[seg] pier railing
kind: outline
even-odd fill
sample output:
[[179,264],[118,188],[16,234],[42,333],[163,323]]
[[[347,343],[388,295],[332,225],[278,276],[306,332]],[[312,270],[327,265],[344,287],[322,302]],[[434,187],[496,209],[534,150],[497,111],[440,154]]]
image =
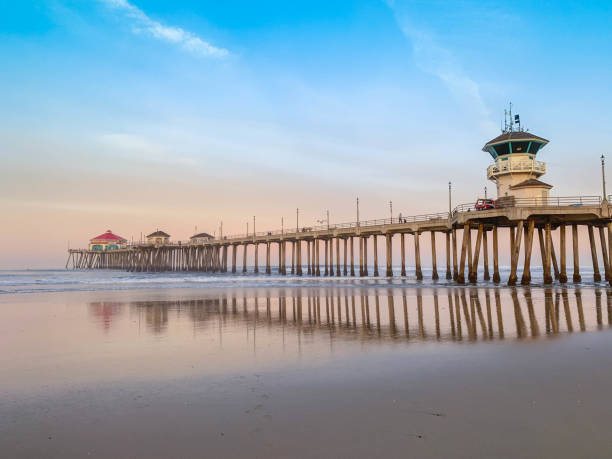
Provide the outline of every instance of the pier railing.
[[336,223],[327,225],[309,226],[305,226],[298,228],[290,228],[282,230],[268,231],[259,232],[244,234],[234,234],[225,236],[221,239],[245,239],[269,236],[288,235],[293,235],[301,233],[311,232],[332,231],[340,229],[363,228],[386,225],[410,223],[448,219],[448,212],[439,212],[441,213],[424,214],[420,215],[395,217],[383,219],[365,220],[357,222]]
[[[425,222],[439,220],[448,220],[449,216],[448,212],[435,213],[379,219],[368,220],[329,224],[314,226],[303,226],[299,228],[290,228],[278,230],[226,235],[212,240],[216,242],[226,240],[230,241],[240,239],[244,240],[269,236],[281,236],[285,235],[294,237],[299,233],[323,232],[347,229],[366,228],[387,225]],[[513,207],[565,207],[600,206],[603,199],[599,196],[571,196],[569,197],[527,198],[503,198],[497,201],[495,208],[499,209]],[[467,203],[456,206],[452,211],[451,216],[464,212],[481,212],[477,210],[474,203]],[[165,246],[179,246],[200,245],[191,241],[173,241],[159,244]],[[156,245],[151,243],[140,242],[128,244],[127,248]]]
[[[495,209],[500,209],[512,207],[569,207],[592,206],[597,206],[601,204],[602,200],[600,196],[573,196],[571,197],[549,197],[545,198],[541,197],[529,198],[503,198],[498,200],[495,205]],[[476,203],[459,204],[453,211],[453,215],[462,212],[468,212],[481,211],[475,208]]]

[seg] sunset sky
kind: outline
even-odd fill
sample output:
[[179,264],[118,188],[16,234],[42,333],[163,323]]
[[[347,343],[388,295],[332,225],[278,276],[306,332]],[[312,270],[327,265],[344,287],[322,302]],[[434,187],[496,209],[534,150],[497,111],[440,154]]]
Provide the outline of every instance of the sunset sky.
[[362,219],[387,218],[391,199],[394,216],[446,211],[448,180],[453,182],[453,205],[473,201],[486,187],[494,195],[494,184],[485,180],[490,157],[480,150],[485,142],[499,134],[503,111],[510,100],[528,128],[551,142],[538,156],[549,165],[544,181],[553,185],[551,196],[601,195],[600,154],[612,154],[612,32],[612,3],[608,1],[500,2],[478,1],[301,1],[26,0],[0,3],[0,210],[3,222],[0,243],[0,268],[59,267],[65,262],[67,247],[85,247],[89,238],[109,229],[131,240],[159,228],[185,241],[195,230],[217,232],[222,220],[225,234],[242,233],[255,214],[259,231],[295,225],[296,207],[303,225],[314,225],[329,209],[333,223],[355,219],[355,197],[360,196]]

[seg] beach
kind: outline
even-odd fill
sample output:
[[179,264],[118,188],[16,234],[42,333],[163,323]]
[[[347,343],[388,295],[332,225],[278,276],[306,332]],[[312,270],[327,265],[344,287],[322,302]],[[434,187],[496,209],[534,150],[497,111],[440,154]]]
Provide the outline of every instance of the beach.
[[256,281],[250,286],[223,286],[222,278],[215,286],[111,289],[104,282],[95,289],[71,287],[60,290],[0,294],[0,331],[2,375],[0,382],[0,445],[5,457],[406,457],[602,457],[612,446],[606,430],[611,418],[608,394],[612,365],[610,324],[612,320],[612,297],[605,287],[590,285],[547,288],[459,287],[444,285],[375,281],[318,283]]

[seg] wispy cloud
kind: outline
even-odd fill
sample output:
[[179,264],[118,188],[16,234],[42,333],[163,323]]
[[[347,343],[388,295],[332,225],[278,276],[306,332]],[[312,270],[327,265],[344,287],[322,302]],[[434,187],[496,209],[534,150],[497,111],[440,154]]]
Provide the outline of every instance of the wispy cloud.
[[224,57],[229,54],[229,50],[214,46],[194,34],[179,27],[169,26],[163,24],[150,18],[146,13],[126,0],[99,0],[110,8],[121,12],[129,19],[133,22],[133,31],[136,33],[145,33],[157,39],[178,45],[183,49],[196,55],[208,57]]
[[492,125],[489,119],[489,112],[482,97],[479,84],[467,73],[450,48],[441,44],[434,31],[416,25],[411,17],[399,11],[394,0],[384,0],[393,11],[397,22],[404,35],[410,40],[413,49],[416,65],[423,71],[439,78],[449,91],[455,100],[479,116],[483,128],[490,129]]

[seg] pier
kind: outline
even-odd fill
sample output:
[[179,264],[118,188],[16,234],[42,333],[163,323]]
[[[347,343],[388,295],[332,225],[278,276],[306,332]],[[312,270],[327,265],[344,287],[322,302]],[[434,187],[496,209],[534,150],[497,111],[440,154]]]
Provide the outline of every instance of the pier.
[[[438,253],[442,253],[445,262],[443,276],[460,284],[489,280],[495,283],[501,282],[499,267],[499,228],[510,228],[510,273],[506,283],[528,285],[531,280],[531,262],[536,231],[544,272],[544,283],[549,284],[555,280],[562,283],[568,282],[567,261],[568,247],[572,252],[573,268],[571,280],[580,283],[578,226],[587,227],[595,281],[602,281],[601,265],[606,281],[611,282],[612,250],[612,230],[611,205],[599,196],[580,196],[576,197],[559,197],[514,199],[509,206],[477,211],[473,204],[459,205],[451,212],[396,218],[363,221],[314,227],[228,236],[199,243],[186,242],[154,244],[134,244],[122,249],[107,251],[70,249],[66,267],[76,269],[121,269],[138,272],[185,271],[247,273],[247,252],[252,251],[255,273],[260,272],[259,255],[264,254],[261,273],[338,277],[393,275],[393,243],[400,243],[401,276],[413,275],[418,280],[423,279],[420,245],[421,237],[431,237],[432,279],[438,279]],[[414,244],[413,274],[407,271],[406,244]],[[380,243],[384,244],[385,266],[383,272],[378,262]],[[369,266],[367,252],[370,238],[372,242],[374,264]],[[271,250],[274,244],[279,256],[275,264],[272,259]],[[437,250],[441,233],[444,246]],[[555,246],[554,239],[560,242]]]

